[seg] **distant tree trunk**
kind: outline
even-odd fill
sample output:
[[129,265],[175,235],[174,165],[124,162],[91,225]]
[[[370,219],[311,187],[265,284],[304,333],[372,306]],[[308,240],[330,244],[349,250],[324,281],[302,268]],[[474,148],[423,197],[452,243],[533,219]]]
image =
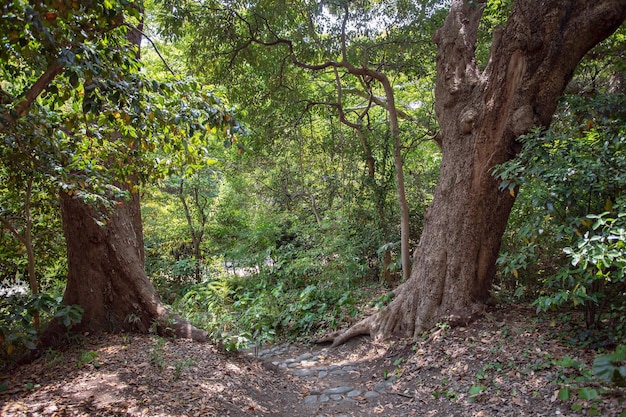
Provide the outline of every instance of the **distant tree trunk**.
[[402,274],[403,281],[407,281],[410,277],[411,269],[411,262],[409,241],[410,233],[410,219],[408,203],[406,197],[404,173],[404,163],[402,155],[402,145],[398,120],[398,113],[395,104],[394,92],[391,84],[385,74],[380,73],[378,79],[383,86],[385,92],[390,123],[392,137],[394,144],[394,163],[396,174],[396,186],[398,201],[400,209],[400,226],[401,232],[400,243]]
[[376,315],[366,318],[335,338],[334,346],[358,334],[370,334],[378,338],[415,335],[434,326],[439,320],[455,324],[468,323],[482,314],[495,274],[495,263],[514,198],[508,191],[501,192],[497,181],[490,175],[493,167],[514,157],[520,148],[516,138],[535,126],[548,127],[558,101],[576,66],[585,53],[616,30],[626,17],[626,0],[577,0],[517,1],[505,27],[494,33],[489,62],[484,70],[478,67],[475,57],[476,35],[485,1],[454,0],[443,27],[433,37],[438,46],[436,96],[436,111],[442,133],[442,166],[433,201],[426,214],[421,240],[414,254],[414,262],[410,279],[394,291],[395,299]]
[[185,180],[181,178],[179,188],[176,192],[182,204],[190,235],[192,242],[192,251],[195,262],[194,269],[194,275],[196,282],[199,282],[201,277],[202,253],[201,247],[206,223],[206,215],[204,211],[204,206],[199,199],[199,190],[192,187],[191,191],[195,208],[200,212],[200,219],[198,227],[195,229],[191,209],[187,203],[184,186],[185,184]]
[[[22,234],[20,233],[16,225],[11,222],[8,218],[4,218],[0,216],[0,226],[4,227],[23,245],[26,252],[27,262],[27,272],[31,294],[35,295],[39,294],[39,283],[36,276],[35,265],[35,258],[33,236],[33,220],[31,207],[33,191],[33,177],[29,177],[27,180],[24,198],[24,222]],[[33,324],[35,329],[40,330],[40,315],[37,309],[33,314]]]
[[[39,282],[36,276],[35,265],[35,258],[33,238],[33,222],[31,204],[33,182],[33,178],[31,176],[27,181],[27,186],[26,190],[24,212],[25,210],[25,221],[23,241],[27,255],[27,268],[31,293],[31,294],[35,295],[39,294]],[[40,315],[39,311],[35,311],[33,315],[33,324],[36,330],[40,331]]]

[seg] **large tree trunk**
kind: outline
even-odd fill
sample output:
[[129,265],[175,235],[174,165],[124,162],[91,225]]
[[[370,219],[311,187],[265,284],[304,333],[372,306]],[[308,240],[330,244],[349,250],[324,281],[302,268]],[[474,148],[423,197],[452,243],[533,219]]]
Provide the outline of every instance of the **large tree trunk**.
[[[60,192],[60,201],[62,220],[67,249],[68,265],[68,278],[63,300],[66,305],[78,305],[84,309],[81,323],[74,327],[73,331],[135,331],[145,333],[152,329],[163,335],[171,335],[206,342],[206,332],[198,329],[179,317],[172,315],[162,302],[155,288],[145,273],[144,243],[139,194],[135,191],[130,191],[130,200],[119,205],[108,213],[104,226],[95,221],[101,216],[92,207],[64,192]],[[44,344],[53,343],[55,338],[66,330],[59,322],[52,322],[42,338]],[[141,30],[144,24],[140,24],[139,30],[129,30],[127,34],[128,40],[138,46],[136,58],[140,59]],[[125,182],[132,184],[130,176]]]
[[[131,200],[120,205],[109,214],[104,227],[96,223],[99,215],[95,210],[78,199],[62,192],[60,200],[63,225],[67,248],[68,264],[68,279],[63,303],[80,305],[84,310],[81,323],[72,330],[82,331],[128,331],[147,332],[153,326],[161,334],[189,338],[200,341],[206,340],[206,334],[178,317],[172,315],[162,303],[154,287],[146,275],[144,269],[144,250],[139,198],[138,194],[132,193]],[[49,336],[58,334],[62,330],[57,323],[48,332]]]
[[475,57],[476,35],[484,1],[454,0],[443,27],[435,34],[434,41],[438,46],[436,96],[436,110],[442,133],[442,162],[439,181],[432,204],[427,211],[421,240],[414,254],[414,262],[410,279],[396,289],[393,301],[376,315],[367,318],[334,339],[335,346],[358,334],[370,334],[376,337],[411,336],[431,328],[440,320],[456,324],[470,322],[482,313],[495,273],[495,264],[501,240],[514,200],[514,195],[498,190],[499,183],[490,175],[493,167],[514,157],[520,149],[516,138],[536,126],[548,127],[558,101],[576,66],[588,50],[614,32],[626,17],[626,0],[583,0],[517,1],[505,27],[494,33],[489,62],[485,69],[478,68]]

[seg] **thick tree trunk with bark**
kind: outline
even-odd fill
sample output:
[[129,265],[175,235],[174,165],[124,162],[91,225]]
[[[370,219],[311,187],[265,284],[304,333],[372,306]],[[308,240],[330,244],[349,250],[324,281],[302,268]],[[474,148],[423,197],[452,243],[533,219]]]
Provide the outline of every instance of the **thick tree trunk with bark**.
[[[160,335],[170,335],[206,342],[206,332],[198,329],[179,317],[172,315],[162,302],[155,288],[146,275],[144,261],[144,245],[139,193],[130,191],[130,200],[122,203],[109,212],[104,227],[95,220],[101,216],[92,207],[64,192],[60,192],[60,201],[62,220],[67,249],[68,265],[68,278],[63,300],[66,305],[78,305],[84,309],[81,322],[71,330],[78,331],[135,331],[145,333],[154,327]],[[59,322],[53,322],[42,337],[43,345],[52,343],[66,330]],[[139,60],[142,23],[137,30],[129,30],[127,34],[128,40],[138,46],[136,56]],[[126,182],[132,185],[132,178],[128,177]]]
[[491,175],[493,167],[513,158],[521,148],[515,139],[535,127],[548,127],[558,101],[581,58],[595,45],[613,33],[626,18],[626,0],[583,0],[517,1],[506,26],[494,33],[489,61],[484,70],[478,67],[475,57],[476,34],[485,1],[454,0],[443,27],[435,34],[434,41],[438,46],[436,96],[436,110],[441,130],[442,163],[439,181],[432,204],[427,211],[421,240],[414,254],[414,262],[410,279],[394,291],[395,297],[389,305],[377,314],[363,320],[333,339],[335,346],[358,334],[370,334],[378,338],[396,336],[414,336],[442,321],[458,324],[470,322],[482,313],[495,275],[495,263],[514,198],[508,191],[501,192],[497,181]]
[[[133,192],[131,200],[120,205],[110,213],[103,227],[96,222],[99,215],[94,209],[77,199],[62,192],[60,199],[63,225],[67,248],[68,264],[68,279],[63,301],[69,305],[77,304],[84,309],[81,323],[72,330],[87,331],[134,331],[146,333],[153,325],[160,334],[189,338],[200,341],[206,340],[206,334],[178,317],[172,315],[162,303],[154,287],[146,275],[144,269],[144,252],[139,197]],[[53,336],[63,330],[58,324],[51,326],[48,336]]]

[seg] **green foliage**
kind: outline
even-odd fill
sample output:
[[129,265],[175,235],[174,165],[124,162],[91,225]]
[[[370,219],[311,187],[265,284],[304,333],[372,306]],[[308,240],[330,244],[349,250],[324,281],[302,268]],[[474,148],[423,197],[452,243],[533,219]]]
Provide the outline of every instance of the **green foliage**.
[[43,292],[35,295],[16,292],[4,294],[0,300],[0,361],[4,365],[10,361],[15,352],[19,352],[21,348],[35,349],[38,341],[39,329],[34,327],[34,320],[36,316],[40,317],[42,324],[54,317],[64,324],[68,329],[81,322],[82,308],[78,306],[67,306],[62,304],[61,298],[53,298]]
[[573,411],[580,411],[585,409],[588,415],[600,415],[598,409],[597,402],[601,400],[603,396],[612,395],[605,384],[623,386],[626,373],[626,368],[623,363],[626,359],[626,346],[618,346],[614,353],[596,355],[591,371],[585,363],[569,356],[556,361],[552,361],[556,369],[556,378],[553,382],[560,387],[557,393],[557,398],[561,401],[570,402]]
[[483,16],[480,22],[478,33],[478,38],[476,55],[479,63],[483,68],[487,64],[495,30],[504,26],[511,13],[514,1],[508,0],[489,0],[485,4],[473,3],[478,7],[484,7]]
[[175,362],[174,364],[173,379],[175,381],[179,380],[183,372],[187,369],[194,364],[195,360],[192,358],[184,361],[180,360]]
[[622,387],[626,385],[626,345],[621,345],[616,348],[614,353],[596,356],[593,365],[593,373],[599,378],[608,383],[612,383]]
[[472,385],[469,390],[467,394],[471,397],[476,397],[481,394],[481,393],[487,389],[487,387],[483,385]]
[[173,306],[185,315],[208,330],[212,337],[228,350],[246,348],[252,343],[260,345],[272,342],[279,338],[306,337],[321,328],[332,328],[342,321],[346,315],[356,315],[355,305],[360,292],[354,286],[347,283],[308,279],[312,284],[306,285],[295,277],[287,284],[281,276],[266,270],[258,274],[249,271],[242,277],[224,274],[221,278],[189,286],[186,292]]
[[[600,95],[583,98],[568,98],[551,132],[535,132],[520,139],[524,145],[518,158],[497,168],[495,174],[502,182],[503,191],[520,194],[505,237],[505,242],[498,262],[506,280],[514,280],[512,286],[520,297],[525,290],[531,295],[540,295],[534,303],[540,311],[568,304],[583,307],[588,327],[598,325],[603,315],[608,313],[608,318],[617,322],[624,307],[622,294],[626,286],[624,248],[626,243],[624,231],[626,211],[626,138],[626,95]],[[617,325],[617,333],[623,332]]]
[[[564,252],[571,260],[571,264],[562,268],[554,275],[547,279],[546,284],[559,289],[548,296],[539,297],[535,302],[538,310],[547,310],[561,305],[567,302],[571,302],[575,305],[604,305],[607,294],[607,286],[613,286],[619,289],[626,286],[626,213],[621,213],[615,218],[610,218],[608,212],[600,215],[587,215],[586,220],[594,222],[586,234],[578,239],[577,246],[573,248],[569,247],[564,248]],[[595,324],[596,317],[590,317],[588,324]]]
[[[164,77],[152,79],[140,70],[136,44],[128,39],[133,27],[139,25],[139,8],[135,3],[126,1],[110,1],[104,6],[96,2],[76,8],[60,2],[50,6],[38,5],[31,7],[28,3],[12,2],[3,6],[2,33],[16,40],[2,43],[0,72],[3,80],[0,108],[0,152],[6,171],[18,182],[34,175],[49,189],[58,189],[97,208],[111,207],[127,198],[129,188],[124,186],[130,175],[139,180],[155,179],[168,174],[172,167],[187,166],[189,170],[205,165],[208,159],[206,141],[216,136],[230,144],[242,130],[233,114],[211,90],[190,78]],[[36,82],[45,70],[53,75],[42,84]]]
[[[67,7],[63,3],[47,6],[43,4],[32,5],[22,2],[10,2],[3,6],[2,32],[15,40],[2,43],[0,72],[3,80],[0,113],[2,121],[0,148],[4,162],[16,180],[25,179],[32,175],[39,180],[45,179],[49,188],[60,187],[93,203],[98,201],[97,195],[104,194],[119,198],[120,190],[108,181],[98,181],[104,174],[102,159],[93,150],[97,141],[106,130],[105,126],[91,130],[79,124],[84,112],[87,119],[105,118],[114,112],[104,107],[112,88],[124,90],[119,82],[119,73],[109,70],[117,64],[125,71],[132,69],[132,51],[117,44],[114,37],[123,37],[125,32],[120,25],[126,19],[133,25],[138,11],[128,4],[124,7],[113,1],[110,8],[103,8],[94,4],[81,8]],[[38,86],[36,81],[45,70],[59,75]],[[103,158],[114,156],[115,146],[102,147]],[[134,96],[125,86],[130,98]],[[37,100],[26,101],[32,97]]]
[[0,157],[0,204],[0,281],[28,279],[28,259],[26,247],[26,229],[30,231],[30,244],[33,251],[35,275],[39,278],[42,288],[47,291],[58,279],[62,278],[66,269],[65,254],[65,245],[61,228],[57,197],[54,191],[40,187],[42,182],[32,181],[28,201],[28,211],[25,206],[27,195],[26,184],[16,179],[13,175],[3,168],[2,157]]
[[286,230],[266,219],[262,219],[257,228],[247,232],[249,239],[238,241],[244,249],[233,248],[230,255],[234,265],[220,274],[214,273],[203,282],[186,287],[184,295],[173,305],[193,321],[209,331],[212,336],[228,349],[247,347],[251,342],[259,345],[273,341],[277,338],[292,338],[310,335],[323,328],[334,328],[347,317],[357,314],[356,303],[359,298],[360,291],[357,284],[363,276],[365,270],[350,249],[354,244],[346,242],[344,233],[318,233],[317,226],[293,225]]
[[77,368],[81,368],[88,364],[92,363],[96,368],[100,366],[99,362],[95,361],[98,357],[99,356],[97,352],[91,351],[81,351],[80,357],[77,363]]
[[149,360],[152,365],[156,366],[159,370],[163,371],[166,365],[166,362],[164,358],[164,353],[165,339],[161,338],[157,338],[155,345],[151,350],[149,354]]

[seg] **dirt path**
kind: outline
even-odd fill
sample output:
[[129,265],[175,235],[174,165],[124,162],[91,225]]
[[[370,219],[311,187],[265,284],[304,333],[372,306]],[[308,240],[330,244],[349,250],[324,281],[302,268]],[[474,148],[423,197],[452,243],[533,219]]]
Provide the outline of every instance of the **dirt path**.
[[[591,415],[626,416],[626,391],[612,387],[602,394],[602,387],[581,380],[582,372],[590,367],[594,352],[571,347],[561,332],[563,324],[548,320],[535,320],[530,310],[509,307],[490,313],[482,320],[467,328],[441,329],[419,342],[404,341],[388,344],[373,343],[367,338],[356,339],[336,350],[321,346],[283,345],[253,353],[226,354],[207,344],[198,344],[180,340],[166,340],[151,336],[107,335],[85,337],[80,344],[64,352],[52,351],[36,362],[0,376],[0,416],[282,416],[286,417],[393,416],[574,416]],[[578,389],[587,386],[601,393],[597,398],[583,399],[576,395]],[[561,384],[570,384],[572,394],[566,401],[559,399],[558,391]],[[564,366],[567,356],[576,362],[577,366]]]

